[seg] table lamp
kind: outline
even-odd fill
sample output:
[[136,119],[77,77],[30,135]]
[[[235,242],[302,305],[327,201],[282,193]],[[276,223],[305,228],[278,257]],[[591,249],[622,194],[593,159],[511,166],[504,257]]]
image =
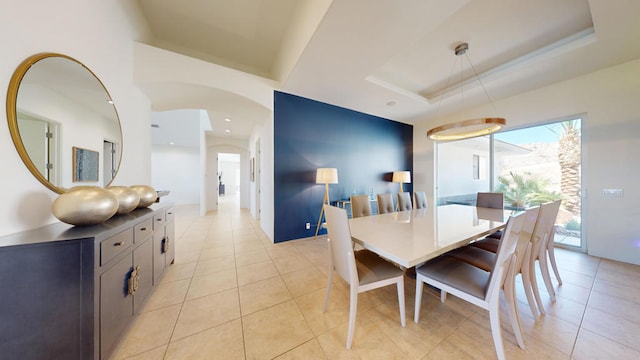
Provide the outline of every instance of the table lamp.
[[400,191],[398,192],[403,192],[403,183],[411,183],[410,172],[411,171],[394,171],[393,173],[392,182],[395,182],[400,183]]
[[[338,184],[338,177],[337,168],[318,168],[316,175],[316,184],[325,184],[325,193],[323,201],[323,205],[326,204],[330,204],[329,195],[329,184]],[[315,236],[317,236],[324,212],[322,205],[321,207],[320,214],[316,229]]]

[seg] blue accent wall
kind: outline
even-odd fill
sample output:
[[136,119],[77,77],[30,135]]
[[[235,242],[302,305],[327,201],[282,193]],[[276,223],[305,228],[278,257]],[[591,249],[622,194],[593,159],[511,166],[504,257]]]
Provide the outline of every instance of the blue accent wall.
[[[314,236],[326,186],[315,183],[316,169],[320,167],[338,168],[339,184],[329,184],[329,195],[331,202],[349,197],[354,192],[358,194],[398,193],[400,184],[390,182],[392,171],[409,170],[413,175],[413,126],[281,92],[274,93],[274,241],[278,242]],[[403,184],[403,190],[412,192],[411,184]],[[311,229],[305,230],[305,223],[311,223]],[[321,228],[320,234],[327,233]]]

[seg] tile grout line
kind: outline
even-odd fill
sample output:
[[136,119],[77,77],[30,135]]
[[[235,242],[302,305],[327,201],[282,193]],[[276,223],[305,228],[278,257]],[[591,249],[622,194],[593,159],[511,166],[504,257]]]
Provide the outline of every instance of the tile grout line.
[[578,330],[572,346],[570,354],[570,358],[573,358],[576,347],[581,333],[583,329],[584,318],[588,309],[591,296],[594,290],[595,280],[596,282],[598,271],[599,273],[601,263],[601,259],[598,259],[598,264],[594,276],[593,281],[589,290],[589,295],[586,301],[584,311],[580,319],[578,326]]
[[[187,296],[192,283],[193,278],[195,271],[194,267],[194,271],[189,279],[189,285],[187,286],[187,290],[184,295],[183,299],[180,305],[180,309],[177,316],[167,344],[164,352],[163,359],[166,359],[168,355],[168,351],[172,341],[175,331],[178,322],[182,313]],[[179,241],[184,235],[193,225],[195,218],[190,224],[177,239]],[[202,243],[200,246],[200,251],[198,255],[198,259],[196,261],[196,268],[201,256],[202,250]]]

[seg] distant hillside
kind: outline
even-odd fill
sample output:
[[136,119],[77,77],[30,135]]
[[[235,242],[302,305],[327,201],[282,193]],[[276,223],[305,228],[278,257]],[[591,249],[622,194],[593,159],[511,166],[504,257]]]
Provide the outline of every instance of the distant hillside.
[[[531,144],[517,145],[532,151],[525,155],[503,156],[499,161],[499,169],[509,169],[518,174],[530,173],[532,177],[548,180],[551,191],[560,192],[560,168],[557,155],[558,147],[558,143],[533,143]],[[501,171],[498,176],[505,177],[509,177],[509,171]]]

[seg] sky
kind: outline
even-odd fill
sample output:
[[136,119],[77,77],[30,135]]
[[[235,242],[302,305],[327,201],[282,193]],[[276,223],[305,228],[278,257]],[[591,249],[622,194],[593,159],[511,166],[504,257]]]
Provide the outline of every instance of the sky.
[[[559,136],[562,132],[562,127],[560,122],[550,124],[509,131],[501,132],[494,135],[495,139],[506,142],[518,145],[533,143],[549,143],[558,141]],[[579,123],[577,127],[581,127]]]

